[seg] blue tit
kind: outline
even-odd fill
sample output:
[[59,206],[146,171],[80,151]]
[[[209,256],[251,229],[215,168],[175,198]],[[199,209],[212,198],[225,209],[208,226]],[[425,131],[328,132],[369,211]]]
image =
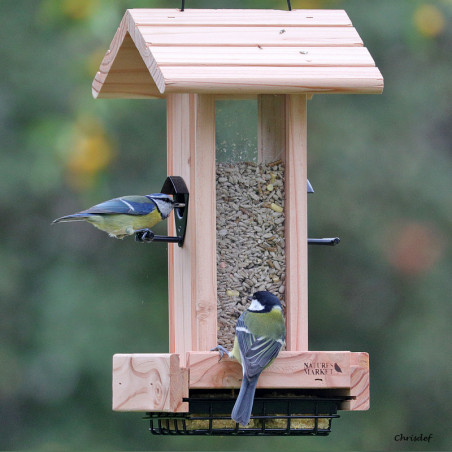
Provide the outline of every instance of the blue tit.
[[76,221],[87,221],[99,229],[106,232],[112,237],[120,239],[138,232],[137,238],[142,241],[149,240],[153,234],[150,228],[159,222],[167,218],[174,207],[183,207],[183,204],[175,203],[172,198],[168,195],[160,193],[156,193],[143,196],[135,195],[118,197],[104,202],[77,213],[70,215],[64,216],[53,221],[53,223]]
[[233,349],[230,353],[220,345],[212,349],[220,351],[220,360],[226,352],[229,357],[235,359],[241,363],[243,372],[243,377],[240,390],[231,415],[232,419],[244,426],[249,423],[258,379],[263,370],[271,364],[278,354],[285,341],[286,334],[285,323],[280,300],[274,295],[267,291],[259,291],[247,299],[252,302],[247,310],[240,316],[237,322]]

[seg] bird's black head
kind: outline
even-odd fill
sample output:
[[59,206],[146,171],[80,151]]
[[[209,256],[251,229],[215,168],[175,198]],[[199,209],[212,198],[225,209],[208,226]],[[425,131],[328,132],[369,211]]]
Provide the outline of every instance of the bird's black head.
[[253,294],[253,296],[248,297],[248,300],[251,301],[251,305],[249,306],[248,310],[252,312],[260,312],[262,313],[269,312],[275,307],[280,309],[282,308],[280,300],[276,296],[271,293],[267,291],[258,291]]

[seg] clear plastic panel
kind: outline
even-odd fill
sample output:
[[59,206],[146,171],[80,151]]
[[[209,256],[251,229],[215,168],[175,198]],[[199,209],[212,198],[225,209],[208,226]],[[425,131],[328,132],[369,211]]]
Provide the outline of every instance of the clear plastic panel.
[[218,342],[230,350],[232,348],[236,321],[248,304],[247,297],[259,290],[267,290],[277,295],[284,305],[285,258],[284,221],[284,165],[282,161],[266,162],[258,162],[257,137],[257,101],[249,100],[216,101],[216,176],[217,280],[218,304]]

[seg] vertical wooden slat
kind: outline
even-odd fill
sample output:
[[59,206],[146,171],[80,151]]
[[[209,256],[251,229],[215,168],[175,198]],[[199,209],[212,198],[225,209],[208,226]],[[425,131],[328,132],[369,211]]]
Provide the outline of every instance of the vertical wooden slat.
[[[184,246],[169,245],[169,309],[170,331],[170,353],[179,353],[184,367],[187,351],[203,351],[215,346],[217,342],[216,281],[215,192],[215,152],[214,97],[206,95],[186,94],[173,94],[168,96],[167,109],[168,135],[168,174],[183,176],[190,193],[187,230]],[[170,235],[174,234],[174,222],[168,221]]]
[[195,95],[195,101],[196,129],[195,142],[190,151],[191,184],[189,227],[193,228],[191,239],[192,287],[192,317],[194,322],[192,326],[193,346],[194,351],[205,351],[217,345],[217,281],[216,258],[216,211],[215,172],[215,98],[211,95]]
[[[190,262],[193,230],[188,226],[183,248],[169,244],[168,251],[169,315],[169,347],[170,353],[180,353],[181,366],[185,366],[185,351],[192,350],[191,294],[191,267]],[[191,182],[190,171],[190,151],[192,144],[195,126],[194,109],[194,95],[186,94],[172,94],[167,97],[167,135],[168,157],[167,165],[168,175],[177,175],[182,176],[190,191]],[[169,235],[175,235],[175,226],[172,217],[167,221]],[[193,207],[190,202],[189,209],[189,221],[193,212]]]
[[285,95],[258,95],[258,162],[272,162],[280,159],[285,160],[286,134],[286,128]]
[[307,254],[307,191],[306,187],[307,175],[307,125],[306,106],[307,100],[306,95],[286,95],[286,122],[287,120],[285,187],[286,193],[285,200],[286,268],[286,292],[285,296],[287,313],[287,350],[294,351],[303,351],[308,350],[308,295]]

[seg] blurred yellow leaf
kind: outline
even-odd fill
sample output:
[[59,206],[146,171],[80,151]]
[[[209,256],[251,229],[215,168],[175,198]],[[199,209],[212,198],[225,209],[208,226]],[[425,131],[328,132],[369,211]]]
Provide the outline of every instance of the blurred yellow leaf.
[[70,178],[71,184],[79,188],[84,188],[90,185],[97,174],[107,168],[114,157],[114,152],[112,144],[103,126],[98,120],[88,117],[82,117],[75,126],[73,132],[72,143],[66,163]]
[[78,138],[74,151],[75,151],[68,163],[68,168],[74,172],[78,172],[95,173],[105,168],[111,160],[112,154],[110,144],[104,135],[98,134],[100,135],[94,135],[82,136]]
[[445,19],[444,15],[441,10],[434,5],[425,3],[422,4],[415,10],[413,19],[415,24],[416,28],[421,35],[432,38],[437,36],[442,33],[445,27]]
[[64,14],[72,19],[77,20],[85,19],[94,13],[98,9],[100,5],[98,0],[61,0],[61,9]]

